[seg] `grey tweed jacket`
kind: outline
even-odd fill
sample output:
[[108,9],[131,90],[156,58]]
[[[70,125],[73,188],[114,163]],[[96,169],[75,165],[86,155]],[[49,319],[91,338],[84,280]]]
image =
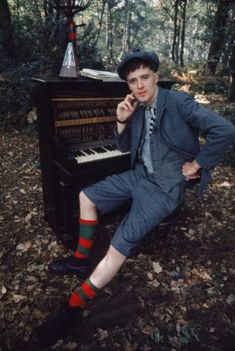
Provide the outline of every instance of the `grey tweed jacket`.
[[[175,160],[163,159],[159,156],[161,153],[161,144],[167,146],[175,152],[182,159],[182,163],[196,159],[201,166],[201,175],[200,188],[202,192],[211,180],[211,170],[218,164],[229,145],[235,144],[235,128],[232,123],[221,117],[215,113],[205,108],[198,103],[186,93],[168,90],[160,87],[156,106],[157,112],[157,122],[154,129],[159,132],[154,134],[158,136],[155,140],[151,137],[151,157],[153,165],[155,179],[161,186],[161,182],[166,191],[183,178],[181,168],[176,166]],[[144,107],[139,105],[128,121],[127,126],[121,134],[115,133],[115,138],[118,149],[123,152],[131,151],[131,167],[133,167],[137,158],[138,148],[140,144],[141,137],[144,126]],[[206,142],[200,146],[199,137],[201,131],[206,138]]]

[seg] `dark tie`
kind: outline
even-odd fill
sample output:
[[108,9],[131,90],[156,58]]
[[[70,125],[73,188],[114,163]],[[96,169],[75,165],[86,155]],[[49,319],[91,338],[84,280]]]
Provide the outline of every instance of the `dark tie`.
[[150,115],[149,126],[149,135],[150,137],[153,131],[154,126],[156,119],[156,115],[155,108],[151,107],[147,109],[150,111],[151,117]]

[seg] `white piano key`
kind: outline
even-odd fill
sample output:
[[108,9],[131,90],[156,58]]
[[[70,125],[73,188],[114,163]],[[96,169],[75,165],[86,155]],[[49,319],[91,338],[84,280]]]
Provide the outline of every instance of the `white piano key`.
[[121,156],[130,153],[128,152],[122,153],[122,152],[116,149],[110,151],[104,146],[102,146],[102,149],[104,149],[104,152],[98,152],[98,146],[97,148],[93,147],[88,148],[94,152],[94,154],[88,155],[87,153],[86,155],[84,150],[80,150],[80,151],[85,154],[81,156],[76,156],[75,159],[76,160],[78,164],[82,164],[93,161],[106,159],[109,158],[113,158]]

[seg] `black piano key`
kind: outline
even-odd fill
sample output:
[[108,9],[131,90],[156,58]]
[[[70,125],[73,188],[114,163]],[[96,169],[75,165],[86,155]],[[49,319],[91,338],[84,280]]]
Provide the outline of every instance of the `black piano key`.
[[110,151],[116,150],[115,146],[113,145],[107,145],[104,147]]
[[93,147],[92,150],[93,150],[97,153],[102,153],[103,152],[100,147]]
[[93,152],[89,149],[83,149],[83,151],[84,153],[90,155],[95,153]]
[[99,147],[96,148],[96,149],[98,153],[102,153],[103,152],[101,148]]
[[100,147],[100,151],[103,152],[108,152],[102,147]]
[[80,150],[78,151],[77,152],[78,156],[85,156],[85,154]]
[[88,149],[90,152],[90,154],[95,154],[95,153],[92,149]]

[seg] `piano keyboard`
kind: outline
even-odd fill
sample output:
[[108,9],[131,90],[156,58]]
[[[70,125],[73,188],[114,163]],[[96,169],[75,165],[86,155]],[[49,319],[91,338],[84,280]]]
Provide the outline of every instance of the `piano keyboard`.
[[117,148],[113,145],[106,145],[104,146],[92,147],[80,150],[79,149],[76,153],[75,161],[76,160],[78,164],[82,164],[99,160],[102,160],[114,157],[123,156],[121,155],[129,154],[129,152],[124,153],[116,149]]

